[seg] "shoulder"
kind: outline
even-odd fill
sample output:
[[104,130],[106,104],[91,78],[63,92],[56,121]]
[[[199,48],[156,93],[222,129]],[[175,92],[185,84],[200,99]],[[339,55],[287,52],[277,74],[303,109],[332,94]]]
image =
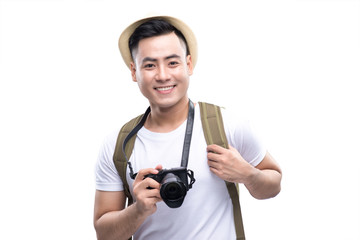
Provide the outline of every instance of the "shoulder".
[[221,108],[222,117],[225,131],[229,144],[237,149],[240,153],[244,159],[254,166],[260,163],[265,155],[266,149],[263,143],[259,133],[258,133],[248,117],[244,113],[240,112],[235,112],[231,109],[225,108]]
[[224,107],[220,107],[223,120],[224,124],[225,127],[238,128],[245,128],[250,127],[250,122],[248,118],[243,114],[240,112],[236,112],[232,109]]
[[113,161],[113,156],[115,149],[118,134],[120,130],[115,130],[108,134],[104,139],[100,149],[97,162],[95,168],[96,185],[96,189],[104,191],[119,191],[123,190],[122,185]]
[[201,114],[215,114],[215,112],[217,108],[220,110],[224,124],[228,124],[232,125],[234,124],[238,125],[245,124],[245,126],[249,122],[245,115],[240,112],[236,112],[232,109],[224,106],[211,103],[203,102],[197,102],[199,103],[195,105],[197,106],[198,104],[201,111],[202,109]]
[[115,147],[119,132],[120,132],[120,129],[116,129],[112,131],[105,136],[102,145],[102,150],[108,152],[114,152]]
[[113,156],[115,149],[118,135],[120,130],[118,129],[116,129],[109,133],[105,136],[102,143],[100,147],[98,158],[98,162],[97,164],[101,166],[112,166],[113,164]]

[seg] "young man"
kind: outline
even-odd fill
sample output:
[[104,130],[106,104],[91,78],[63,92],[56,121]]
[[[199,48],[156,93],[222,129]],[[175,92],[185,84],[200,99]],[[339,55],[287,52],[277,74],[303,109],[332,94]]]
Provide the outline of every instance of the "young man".
[[[246,122],[231,117],[224,109],[222,115],[226,134],[230,147],[226,149],[216,145],[207,146],[201,123],[199,106],[195,103],[195,112],[188,166],[194,173],[196,180],[191,190],[189,190],[180,208],[169,208],[162,200],[160,193],[161,184],[145,175],[156,174],[163,168],[170,169],[180,166],[189,107],[188,95],[189,79],[193,72],[197,57],[195,37],[187,25],[176,18],[161,16],[139,20],[124,30],[119,41],[120,50],[125,62],[130,69],[133,81],[137,83],[142,94],[148,99],[151,111],[145,120],[143,127],[137,133],[134,148],[129,160],[137,175],[135,179],[127,178],[131,193],[135,201],[132,205],[125,208],[126,199],[123,184],[114,165],[113,157],[118,131],[104,141],[96,169],[96,191],[94,217],[94,225],[99,239],[109,240],[116,239],[127,239],[132,236],[136,239],[236,239],[232,203],[223,180],[244,184],[254,198],[261,199],[274,197],[280,192],[281,172],[280,167],[261,145]],[[129,168],[126,173],[129,177]]]

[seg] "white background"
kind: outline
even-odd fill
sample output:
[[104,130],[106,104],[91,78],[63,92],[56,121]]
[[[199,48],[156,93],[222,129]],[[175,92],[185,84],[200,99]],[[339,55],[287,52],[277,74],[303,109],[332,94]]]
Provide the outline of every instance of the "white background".
[[281,195],[273,199],[261,201],[251,198],[245,189],[241,189],[241,199],[246,231],[249,240],[329,239],[360,240],[360,181],[359,177],[360,121],[359,107],[360,53],[360,2],[355,0],[321,0],[171,1],[124,1],[76,0],[38,1],[0,0],[0,171],[0,239],[96,239],[92,224],[94,189],[94,166],[102,140],[111,131],[118,128],[127,120],[145,110],[147,102],[139,92],[120,56],[117,46],[117,40],[123,28],[133,21],[152,11],[179,17],[189,24],[197,35],[199,46],[199,60],[192,78],[189,94],[192,99],[217,103],[239,113],[245,113],[257,128],[269,150],[281,165],[284,173]]

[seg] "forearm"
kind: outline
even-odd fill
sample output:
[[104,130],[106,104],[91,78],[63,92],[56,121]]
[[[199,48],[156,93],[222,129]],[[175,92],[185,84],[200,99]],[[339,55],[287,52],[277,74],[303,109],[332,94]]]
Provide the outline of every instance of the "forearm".
[[110,240],[129,239],[146,219],[146,216],[139,214],[134,204],[120,211],[115,211],[109,212],[100,217],[95,223],[95,227],[97,234],[98,240]]
[[280,192],[281,188],[281,180],[282,176],[280,172],[276,170],[272,170],[268,169],[260,170],[256,168],[253,168],[253,170],[252,174],[248,177],[248,181],[244,184],[254,198],[261,199],[265,199],[274,197]]

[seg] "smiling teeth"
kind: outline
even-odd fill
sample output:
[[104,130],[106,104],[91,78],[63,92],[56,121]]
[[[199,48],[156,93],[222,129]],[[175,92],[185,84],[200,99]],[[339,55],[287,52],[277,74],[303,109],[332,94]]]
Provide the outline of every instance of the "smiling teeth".
[[163,87],[157,88],[157,90],[162,91],[164,91],[172,89],[174,86],[171,86],[167,87]]

